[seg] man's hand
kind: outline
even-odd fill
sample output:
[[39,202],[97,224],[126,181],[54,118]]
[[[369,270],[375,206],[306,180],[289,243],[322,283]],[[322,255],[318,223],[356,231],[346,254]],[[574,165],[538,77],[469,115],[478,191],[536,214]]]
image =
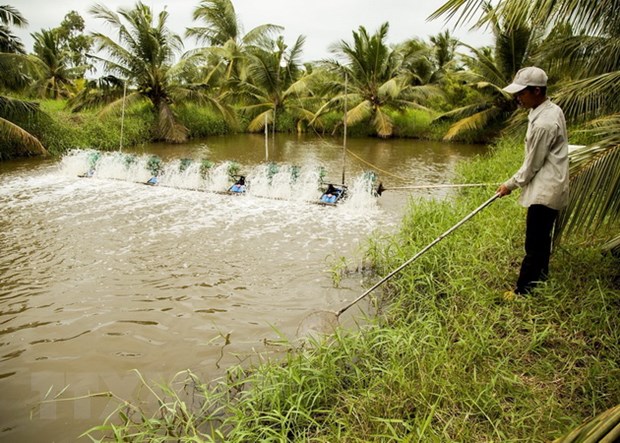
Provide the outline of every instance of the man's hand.
[[496,189],[496,194],[499,194],[500,198],[504,196],[509,195],[512,191],[505,186],[505,184],[501,184],[497,190]]

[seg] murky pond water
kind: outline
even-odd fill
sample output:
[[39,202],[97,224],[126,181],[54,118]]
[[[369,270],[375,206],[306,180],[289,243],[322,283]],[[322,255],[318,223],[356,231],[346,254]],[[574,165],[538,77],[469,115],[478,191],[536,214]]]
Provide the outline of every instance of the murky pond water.
[[[137,159],[133,169],[121,167],[117,157],[103,155],[92,178],[77,178],[88,169],[88,155],[78,152],[57,160],[28,160],[0,163],[0,442],[74,441],[86,429],[101,422],[113,407],[107,398],[38,404],[47,394],[71,397],[111,390],[129,399],[140,384],[131,369],[138,369],[147,380],[165,381],[181,370],[190,369],[206,381],[221,374],[228,366],[279,353],[274,343],[284,337],[294,340],[298,325],[305,316],[317,308],[335,310],[364,291],[358,274],[345,279],[337,289],[332,283],[330,269],[344,259],[353,269],[361,262],[366,237],[395,231],[410,194],[405,191],[387,191],[377,199],[353,186],[372,167],[387,187],[450,182],[456,162],[481,152],[481,147],[407,141],[350,140],[345,165],[339,141],[314,137],[277,136],[266,149],[262,136],[223,136],[182,146],[151,145],[131,151]],[[192,159],[195,167],[204,157],[214,162],[210,174],[229,161],[237,162],[253,181],[252,192],[238,197],[211,191],[228,184],[212,180],[208,186],[196,167],[182,170],[182,158]],[[327,180],[339,182],[344,169],[352,198],[335,208],[310,203],[321,195],[311,173],[323,166]],[[143,186],[149,174],[143,161],[154,153],[168,169],[158,186]],[[266,156],[279,165],[282,176],[273,174],[261,189],[260,178]],[[449,190],[428,190],[415,195],[444,198]],[[299,166],[296,185],[289,179],[292,165]],[[358,315],[364,303],[346,313]]]

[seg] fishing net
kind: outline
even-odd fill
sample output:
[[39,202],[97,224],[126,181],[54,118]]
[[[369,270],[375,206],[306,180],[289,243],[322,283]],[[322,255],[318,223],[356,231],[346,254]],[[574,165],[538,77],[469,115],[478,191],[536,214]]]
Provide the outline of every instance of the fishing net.
[[297,339],[304,339],[313,338],[318,339],[324,336],[332,334],[339,325],[338,316],[335,312],[329,311],[315,311],[305,317],[301,322],[297,329]]

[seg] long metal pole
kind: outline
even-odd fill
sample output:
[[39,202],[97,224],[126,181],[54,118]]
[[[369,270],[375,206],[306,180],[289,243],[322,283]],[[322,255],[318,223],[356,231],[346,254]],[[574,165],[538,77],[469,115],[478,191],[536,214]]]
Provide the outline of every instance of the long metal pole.
[[348,110],[347,108],[348,80],[348,76],[345,71],[345,77],[344,100],[344,110],[343,123],[344,127],[343,134],[343,142],[342,163],[343,167],[342,174],[342,185],[346,184],[345,183],[345,169],[346,157],[347,135],[347,114]]
[[122,151],[123,143],[124,122],[125,106],[126,96],[127,82],[125,79],[124,84],[123,97],[122,110],[121,125],[120,138],[119,147],[119,151]]
[[335,315],[338,317],[347,310],[374,290],[387,281],[430,249],[432,247],[444,238],[457,229],[462,225],[487,206],[489,205],[501,195],[495,193],[493,196],[477,208],[455,225],[441,235],[419,252],[387,275],[358,297],[347,305],[340,309]]
[[449,188],[472,187],[495,186],[499,186],[499,183],[477,183],[473,184],[451,184],[419,185],[408,186],[394,187],[382,188],[383,191],[388,190],[403,190],[418,189],[441,188]]
[[268,138],[268,117],[266,112],[265,117],[265,125],[264,129],[265,139],[265,161],[267,162],[269,157]]

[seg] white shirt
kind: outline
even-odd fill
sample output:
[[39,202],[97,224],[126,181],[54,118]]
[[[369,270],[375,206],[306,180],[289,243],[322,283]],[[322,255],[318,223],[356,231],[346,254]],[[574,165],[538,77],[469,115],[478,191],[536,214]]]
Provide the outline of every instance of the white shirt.
[[525,143],[525,157],[522,166],[504,185],[512,191],[518,187],[522,188],[522,192],[518,202],[523,206],[528,207],[534,204],[539,204],[555,209],[561,209],[567,205],[569,192],[569,174],[568,139],[565,118],[562,109],[548,100],[529,111],[528,121],[529,121]]

